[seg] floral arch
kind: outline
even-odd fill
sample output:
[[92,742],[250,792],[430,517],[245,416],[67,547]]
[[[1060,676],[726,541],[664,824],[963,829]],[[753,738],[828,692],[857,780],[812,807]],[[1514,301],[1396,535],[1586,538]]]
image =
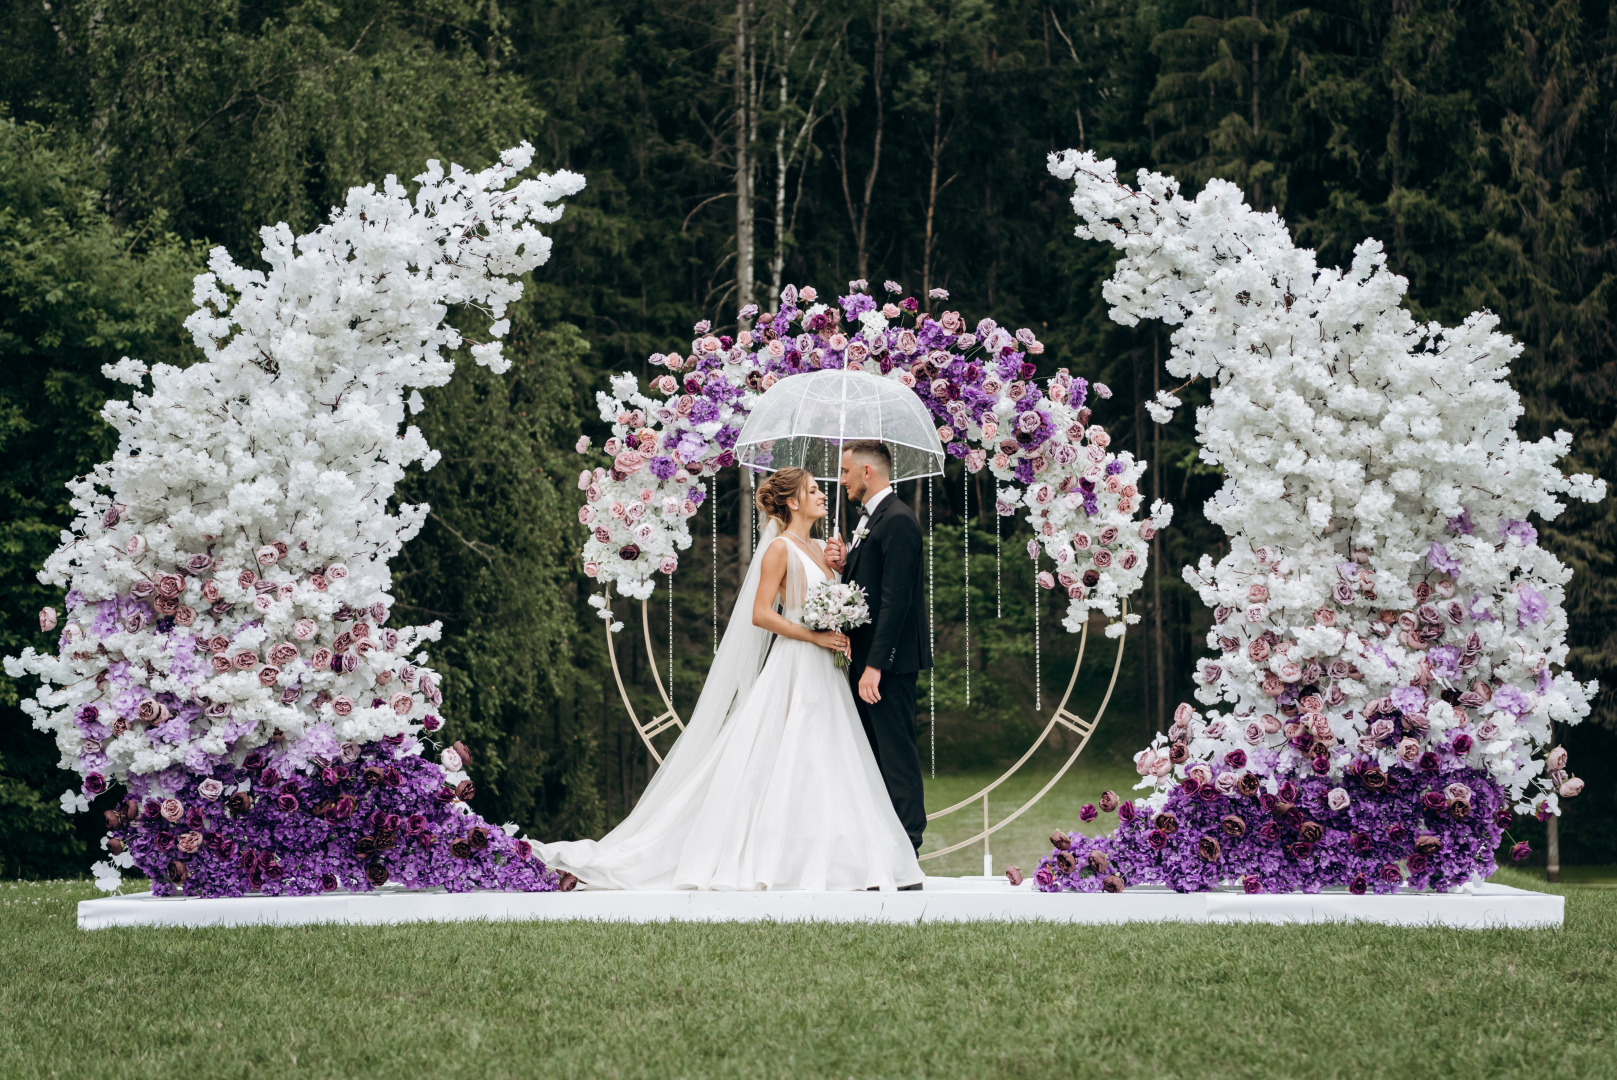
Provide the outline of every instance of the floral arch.
[[[988,468],[995,481],[997,514],[1004,518],[1023,511],[1035,534],[1027,545],[1031,559],[1050,558],[1055,568],[1037,573],[1040,587],[1066,593],[1065,629],[1084,635],[1071,681],[1039,737],[1011,770],[972,797],[931,817],[938,818],[984,799],[984,831],[929,858],[983,840],[1033,805],[1075,761],[1104,711],[1111,690],[1092,718],[1067,710],[1093,612],[1108,617],[1107,635],[1119,639],[1113,674],[1114,685],[1126,626],[1139,620],[1126,605],[1144,579],[1149,541],[1171,518],[1171,507],[1158,501],[1144,514],[1137,484],[1145,464],[1111,447],[1110,435],[1092,417],[1089,396],[1110,397],[1110,391],[1062,369],[1042,380],[1033,361],[1045,348],[1029,329],[1012,331],[986,318],[970,327],[955,310],[933,317],[891,280],[883,284],[889,298],[879,303],[864,281],[854,281],[834,305],[822,302],[814,287],[786,287],[774,311],[742,308],[736,334],[717,334],[706,320],[695,325],[688,353],[653,354],[648,362],[665,370],[643,388],[633,375],[618,374],[596,400],[612,435],[599,447],[581,437],[578,452],[601,462],[579,473],[586,500],[578,515],[588,534],[581,551],[584,573],[603,587],[591,600],[606,624],[616,670],[611,590],[641,603],[647,653],[665,711],[642,723],[618,675],[618,685],[632,720],[655,760],[662,760],[652,739],[683,724],[657,672],[646,602],[660,573],[668,582],[692,540],[692,520],[711,497],[714,476],[737,463],[732,449],[756,399],[778,381],[811,370],[843,368],[875,372],[911,388],[931,413],[946,451],[973,474]],[[1021,767],[1060,723],[1079,734],[1079,745],[1049,786],[1005,820],[990,826],[986,819],[986,795]],[[934,289],[928,301],[947,301],[947,292]]]

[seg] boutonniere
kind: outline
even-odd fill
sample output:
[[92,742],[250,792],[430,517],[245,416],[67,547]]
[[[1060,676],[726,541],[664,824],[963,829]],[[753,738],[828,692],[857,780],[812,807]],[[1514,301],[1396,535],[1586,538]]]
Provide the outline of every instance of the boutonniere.
[[856,529],[853,534],[853,544],[858,544],[868,535],[870,527],[866,526],[861,528]]

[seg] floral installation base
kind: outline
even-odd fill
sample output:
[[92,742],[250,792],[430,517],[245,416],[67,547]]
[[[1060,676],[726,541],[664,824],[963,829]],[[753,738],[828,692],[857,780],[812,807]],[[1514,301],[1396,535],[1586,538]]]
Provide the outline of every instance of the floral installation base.
[[312,760],[310,772],[291,771],[285,776],[264,752],[249,753],[241,765],[220,764],[207,775],[188,775],[173,795],[163,798],[129,798],[107,813],[109,851],[127,857],[150,878],[155,896],[238,897],[254,892],[269,896],[372,890],[390,882],[414,888],[548,892],[572,887],[572,879],[547,869],[528,843],[488,824],[465,804],[476,793],[469,780],[450,788],[441,767],[417,755],[411,739],[389,739],[348,747],[335,761]]
[[1100,809],[1119,814],[1117,830],[1099,837],[1059,832],[1052,835],[1053,851],[1039,862],[1033,879],[1039,891],[1117,892],[1134,885],[1164,885],[1181,892],[1202,892],[1238,883],[1246,893],[1313,893],[1340,886],[1354,894],[1417,891],[1447,892],[1488,877],[1496,867],[1494,853],[1511,818],[1507,793],[1483,771],[1472,769],[1443,772],[1401,767],[1386,770],[1365,761],[1341,779],[1288,780],[1267,791],[1254,773],[1229,768],[1206,782],[1189,776],[1154,813],[1109,792],[1079,812],[1084,821],[1094,820]]

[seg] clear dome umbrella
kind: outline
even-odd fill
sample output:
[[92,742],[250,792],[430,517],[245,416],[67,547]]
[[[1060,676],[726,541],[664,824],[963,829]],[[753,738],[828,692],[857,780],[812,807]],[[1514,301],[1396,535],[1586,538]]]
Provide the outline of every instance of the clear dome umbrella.
[[[882,440],[893,455],[892,481],[943,474],[944,452],[932,417],[913,391],[896,381],[875,374],[841,369],[825,369],[782,378],[756,401],[733,449],[740,465],[762,472],[788,467],[802,467],[821,481],[838,482],[842,445],[859,440]],[[840,500],[836,524],[840,526]]]

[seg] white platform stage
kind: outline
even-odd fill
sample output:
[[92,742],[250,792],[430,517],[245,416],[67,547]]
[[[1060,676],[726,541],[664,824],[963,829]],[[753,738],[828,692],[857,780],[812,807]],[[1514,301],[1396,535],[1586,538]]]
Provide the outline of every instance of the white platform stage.
[[86,930],[131,926],[236,926],[334,923],[363,924],[483,920],[589,920],[634,923],[733,921],[915,923],[987,921],[1040,921],[1075,924],[1173,921],[1195,923],[1308,923],[1358,921],[1399,925],[1437,925],[1460,928],[1562,926],[1565,898],[1488,883],[1457,893],[1354,896],[1346,892],[1249,896],[1237,890],[1184,895],[1159,887],[1134,887],[1121,894],[1041,894],[1028,883],[1015,888],[1001,878],[928,878],[922,891],[893,893],[713,892],[622,892],[584,889],[548,894],[481,892],[458,894],[385,888],[372,893],[339,893],[302,897],[250,897],[211,899],[156,898],[147,893],[84,901],[78,906],[78,926]]

